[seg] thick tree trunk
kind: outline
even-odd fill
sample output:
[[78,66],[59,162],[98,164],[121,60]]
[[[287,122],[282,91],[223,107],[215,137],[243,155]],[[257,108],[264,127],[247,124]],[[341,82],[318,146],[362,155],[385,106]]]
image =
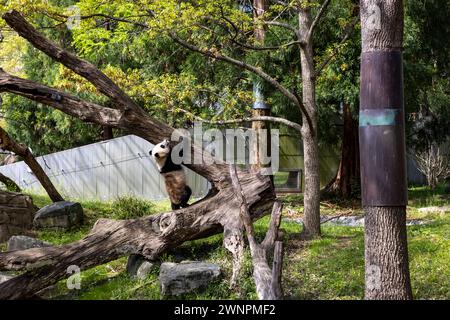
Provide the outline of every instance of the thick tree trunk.
[[4,129],[0,127],[0,146],[4,149],[13,152],[22,157],[33,173],[46,191],[50,198],[53,202],[64,201],[63,197],[59,193],[56,189],[51,181],[43,169],[40,165],[36,160],[34,156],[28,147],[24,145],[18,143],[11,139],[7,133]]
[[315,96],[314,62],[313,57],[313,48],[312,39],[307,36],[311,27],[312,19],[311,13],[309,8],[305,9],[301,9],[299,13],[299,33],[306,39],[301,48],[301,64],[303,103],[310,118],[314,132],[312,132],[307,122],[303,120],[302,131],[301,129],[304,152],[304,174],[305,178],[304,199],[304,225],[303,236],[306,238],[312,238],[320,236],[320,188],[319,165],[319,156],[317,134],[317,116]]
[[412,294],[409,273],[406,228],[406,215],[407,193],[405,148],[403,90],[402,42],[403,32],[403,4],[401,0],[382,1],[378,0],[362,0],[361,4],[362,44],[360,110],[360,123],[359,127],[361,166],[362,198],[365,214],[365,236],[366,280],[365,295],[366,299],[412,299]]
[[406,224],[406,210],[402,207],[365,207],[365,267],[366,271],[365,280],[366,285],[365,294],[365,299],[379,299],[383,300],[392,299],[411,299],[412,295],[410,285],[407,247]]
[[[342,198],[350,198],[360,189],[360,173],[358,129],[358,122],[354,118],[348,104],[344,104],[343,111],[343,133],[340,164],[335,178],[324,188],[324,192],[329,194],[336,195]],[[358,190],[352,190],[356,187]]]

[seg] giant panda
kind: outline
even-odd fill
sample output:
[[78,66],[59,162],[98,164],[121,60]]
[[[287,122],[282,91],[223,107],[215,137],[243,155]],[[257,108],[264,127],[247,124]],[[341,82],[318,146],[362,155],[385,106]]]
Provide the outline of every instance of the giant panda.
[[186,183],[186,175],[181,165],[173,163],[171,156],[172,149],[169,140],[165,138],[165,140],[155,145],[153,149],[149,151],[149,153],[156,163],[160,173],[164,178],[167,192],[170,198],[172,210],[176,210],[180,208],[186,208],[190,197],[192,193],[192,191]]

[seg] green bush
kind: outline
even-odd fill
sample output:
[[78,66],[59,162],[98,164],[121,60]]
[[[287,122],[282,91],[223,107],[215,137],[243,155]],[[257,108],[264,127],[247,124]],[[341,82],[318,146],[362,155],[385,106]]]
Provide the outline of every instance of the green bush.
[[112,218],[119,219],[131,219],[146,216],[155,213],[155,206],[152,202],[145,200],[129,196],[122,196],[113,201],[111,205],[112,213]]

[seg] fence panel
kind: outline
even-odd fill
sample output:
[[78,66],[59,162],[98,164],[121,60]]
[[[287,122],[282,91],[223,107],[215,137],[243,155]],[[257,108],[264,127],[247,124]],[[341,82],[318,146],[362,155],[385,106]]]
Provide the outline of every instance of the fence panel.
[[[163,180],[155,164],[147,152],[154,146],[145,140],[133,135],[129,135],[47,155],[37,158],[37,160],[63,196],[69,199],[83,199],[107,201],[115,199],[120,196],[131,195],[150,200],[157,200],[167,198]],[[33,193],[44,194],[46,193],[24,161],[0,167],[0,172],[14,180],[22,189]],[[201,197],[207,194],[209,187],[207,180],[191,170],[185,169],[188,183],[193,191],[193,197]]]

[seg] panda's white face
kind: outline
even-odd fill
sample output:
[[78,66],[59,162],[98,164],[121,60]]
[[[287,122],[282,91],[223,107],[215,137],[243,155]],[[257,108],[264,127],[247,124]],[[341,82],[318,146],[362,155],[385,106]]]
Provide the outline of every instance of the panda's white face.
[[167,139],[165,139],[165,140],[158,144],[154,146],[154,148],[150,151],[150,155],[151,155],[156,158],[165,158],[170,152],[170,145],[169,147],[170,141]]
[[167,138],[165,140],[158,144],[154,146],[154,147],[149,153],[153,158],[156,162],[160,170],[164,164],[168,155],[170,155],[171,150],[170,146],[170,142]]

